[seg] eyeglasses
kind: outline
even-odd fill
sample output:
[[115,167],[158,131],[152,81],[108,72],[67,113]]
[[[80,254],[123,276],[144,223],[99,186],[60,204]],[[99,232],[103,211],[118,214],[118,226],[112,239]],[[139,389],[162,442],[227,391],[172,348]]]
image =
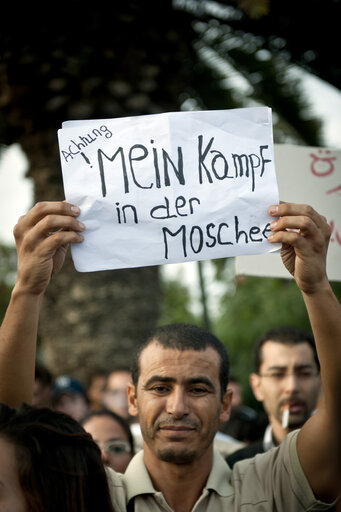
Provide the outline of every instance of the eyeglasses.
[[120,440],[114,440],[112,441],[108,441],[104,443],[97,443],[106,453],[114,455],[118,455],[122,454],[131,453],[131,446],[129,442],[128,441]]
[[303,381],[307,381],[317,376],[318,376],[318,372],[312,369],[304,368],[306,369],[297,369],[292,372],[288,372],[283,370],[276,370],[268,372],[269,373],[259,374],[260,377],[264,378],[268,378],[274,381],[280,382],[286,379],[290,376],[294,376],[297,379]]

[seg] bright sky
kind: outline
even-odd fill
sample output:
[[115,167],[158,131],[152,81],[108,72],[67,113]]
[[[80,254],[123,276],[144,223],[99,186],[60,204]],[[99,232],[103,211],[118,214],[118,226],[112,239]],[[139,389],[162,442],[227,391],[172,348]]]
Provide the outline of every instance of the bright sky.
[[27,161],[26,157],[18,144],[14,144],[0,156],[0,196],[1,202],[0,231],[0,243],[8,245],[14,244],[13,229],[19,217],[27,212],[31,206],[33,194],[33,181],[24,177],[27,169]]

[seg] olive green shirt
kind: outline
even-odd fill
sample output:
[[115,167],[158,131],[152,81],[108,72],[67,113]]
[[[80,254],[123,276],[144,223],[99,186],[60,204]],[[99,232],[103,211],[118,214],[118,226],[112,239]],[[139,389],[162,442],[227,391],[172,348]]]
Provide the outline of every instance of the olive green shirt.
[[[280,446],[258,455],[254,458],[241,461],[235,464],[234,469],[230,469],[220,454],[214,449],[213,465],[209,477],[200,497],[194,506],[191,512],[299,512],[328,510],[333,505],[328,505],[316,500],[300,465],[296,449],[297,430],[287,436]],[[134,512],[173,512],[161,493],[155,490],[143,460],[143,450],[131,460],[124,476],[110,471],[110,481],[114,507],[117,512],[124,512],[126,505],[130,500],[134,499]]]

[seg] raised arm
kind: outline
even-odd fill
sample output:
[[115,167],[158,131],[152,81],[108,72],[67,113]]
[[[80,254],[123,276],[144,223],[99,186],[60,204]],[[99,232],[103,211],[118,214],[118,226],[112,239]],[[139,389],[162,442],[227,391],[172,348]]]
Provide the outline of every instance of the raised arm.
[[84,228],[76,219],[79,214],[79,209],[65,202],[44,202],[36,204],[25,216],[20,218],[14,229],[17,253],[17,278],[6,313],[0,329],[0,401],[15,407],[24,402],[31,403],[33,391],[37,333],[41,300],[53,274],[59,271],[63,264],[68,244],[81,242],[84,238],[79,234]]
[[340,447],[341,437],[341,307],[332,290],[326,274],[326,257],[331,230],[325,219],[309,206],[284,203],[269,210],[270,214],[280,218],[270,226],[274,233],[269,242],[282,242],[282,259],[289,272],[293,275],[302,294],[309,317],[316,344],[321,367],[321,376],[325,400],[323,405],[306,423],[300,431],[297,442],[297,450],[302,467],[317,498],[326,501],[333,501],[341,491],[341,451]]

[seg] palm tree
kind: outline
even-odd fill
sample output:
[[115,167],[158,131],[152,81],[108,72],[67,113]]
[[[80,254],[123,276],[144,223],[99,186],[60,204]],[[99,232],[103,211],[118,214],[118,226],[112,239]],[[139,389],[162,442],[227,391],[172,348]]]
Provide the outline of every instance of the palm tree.
[[[29,174],[35,182],[35,201],[63,199],[63,193],[56,133],[62,122],[69,119],[104,118],[153,113],[179,109],[181,95],[191,68],[186,62],[191,62],[193,51],[187,43],[191,39],[188,14],[173,9],[170,1],[162,1],[162,13],[158,1],[140,2],[136,1],[114,2],[111,7],[98,2],[88,6],[82,2],[61,0],[53,13],[49,4],[41,7],[45,12],[36,13],[30,4],[20,4],[21,13],[15,13],[17,6],[13,4],[13,12],[2,18],[1,27],[3,58],[0,70],[1,98],[2,113],[0,119],[2,144],[20,143],[30,162]],[[83,379],[95,367],[111,368],[128,362],[133,348],[156,323],[161,296],[158,268],[152,267],[118,271],[76,274],[70,257],[63,270],[52,282],[46,295],[41,316],[40,333],[43,358],[56,374],[67,371]]]
[[[78,0],[62,0],[52,9],[50,4],[39,5],[34,11],[31,3],[7,5],[7,13],[0,21],[0,30],[2,58],[0,65],[0,143],[7,145],[19,143],[30,161],[29,176],[33,177],[35,185],[35,201],[62,199],[63,195],[56,131],[64,120],[75,119],[106,118],[173,111],[183,108],[221,109],[248,106],[255,102],[272,106],[275,113],[275,141],[293,141],[313,145],[319,143],[319,123],[311,116],[307,120],[307,105],[302,95],[298,81],[290,75],[290,64],[297,63],[314,72],[323,68],[324,77],[335,79],[341,68],[335,62],[332,73],[323,67],[327,52],[321,36],[310,57],[296,22],[292,31],[290,2],[278,2],[270,8],[268,0],[242,0],[222,2],[178,0],[115,1],[110,4],[94,3],[88,5]],[[40,335],[44,359],[56,373],[69,372],[82,378],[95,366],[107,368],[128,361],[133,347],[157,321],[161,294],[158,268],[154,267],[119,271],[76,274],[70,258],[62,271],[49,287],[42,312]],[[317,0],[309,11],[316,21],[320,7],[323,17],[328,9],[336,9],[339,2],[331,0]],[[295,14],[303,22],[305,1],[295,4]],[[314,32],[308,30],[310,41]],[[336,16],[329,23],[336,23]]]

